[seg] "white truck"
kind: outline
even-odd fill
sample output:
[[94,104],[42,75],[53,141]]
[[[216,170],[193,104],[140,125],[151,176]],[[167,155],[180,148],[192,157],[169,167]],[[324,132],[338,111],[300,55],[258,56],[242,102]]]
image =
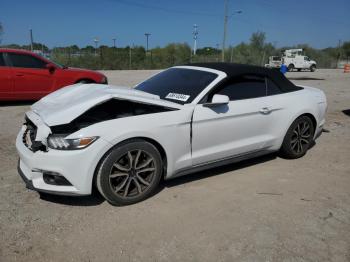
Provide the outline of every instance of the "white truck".
[[285,50],[282,57],[272,56],[269,59],[269,63],[265,65],[265,67],[278,68],[283,64],[284,64],[288,67],[288,71],[292,71],[295,69],[299,70],[297,71],[305,70],[309,70],[313,72],[316,70],[317,64],[314,60],[310,60],[310,58],[306,56],[303,55],[303,49],[288,49],[290,50]]
[[316,61],[312,60],[311,61],[309,57],[303,55],[303,49],[288,49],[290,50],[285,50],[285,51],[282,58],[282,63],[286,65],[288,67],[288,71],[292,71],[297,68],[298,71],[305,70],[309,70],[313,73],[316,69]]
[[270,56],[269,59],[269,63],[264,65],[266,66],[264,67],[271,68],[280,68],[282,63],[282,58],[279,56]]

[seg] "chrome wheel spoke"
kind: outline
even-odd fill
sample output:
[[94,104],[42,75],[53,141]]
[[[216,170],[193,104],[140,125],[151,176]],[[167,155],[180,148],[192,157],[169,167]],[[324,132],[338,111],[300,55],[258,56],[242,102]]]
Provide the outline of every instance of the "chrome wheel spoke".
[[133,166],[133,157],[130,151],[128,151],[127,156],[129,163],[129,171]]
[[116,173],[112,173],[110,176],[110,178],[122,177],[123,176],[128,176],[129,174],[125,172],[118,172]]
[[300,139],[301,143],[304,142],[304,144],[309,144],[309,141],[306,139],[302,138]]
[[296,147],[298,143],[298,141],[293,142],[295,143],[291,143],[291,146],[294,151],[295,146]]
[[138,150],[135,158],[134,165],[135,170],[136,168],[141,154],[141,150]]
[[138,193],[142,193],[141,185],[140,184],[137,179],[138,178],[134,178],[133,180],[136,186]]
[[297,150],[298,154],[301,150],[301,146],[299,140],[298,143],[297,142],[298,145]]
[[301,132],[301,135],[304,135],[308,130],[309,132],[310,127],[309,124],[305,123],[305,124]]
[[134,168],[137,170],[139,170],[148,166],[153,160],[154,159],[150,158],[148,159],[143,163],[139,166]]
[[123,188],[126,184],[129,179],[130,178],[126,177],[119,187],[115,188],[115,190],[114,190],[116,193],[123,189]]
[[297,136],[296,138],[291,139],[291,143],[293,144],[298,140]]
[[126,197],[128,195],[129,189],[131,183],[131,179],[129,178],[125,188],[123,196]]
[[297,127],[297,133],[299,137],[300,134],[300,123]]
[[123,166],[118,163],[114,163],[114,165],[113,166],[119,170],[122,171],[126,171],[126,172],[130,170],[130,168],[127,168]]
[[137,170],[137,174],[146,172],[150,171],[154,171],[156,169],[152,167],[150,168],[146,168],[139,170]]
[[310,134],[306,135],[301,135],[301,138],[305,138],[306,139],[310,137]]
[[136,176],[139,181],[143,184],[147,186],[151,184],[145,180],[139,175],[137,173],[137,176]]

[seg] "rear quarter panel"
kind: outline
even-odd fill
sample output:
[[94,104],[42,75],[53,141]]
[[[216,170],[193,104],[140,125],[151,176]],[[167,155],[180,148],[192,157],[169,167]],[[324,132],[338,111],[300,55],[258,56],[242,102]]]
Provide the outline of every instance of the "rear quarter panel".
[[284,137],[292,123],[300,116],[306,114],[311,114],[315,118],[316,122],[316,131],[320,125],[324,124],[325,118],[325,112],[327,104],[323,92],[317,89],[309,89],[307,86],[303,89],[298,91],[281,94],[276,96],[280,98],[275,101],[277,103],[277,107],[281,108],[281,112],[277,114],[274,120],[273,130],[269,130],[272,132],[275,132],[276,137],[280,138],[276,142],[274,150],[278,150],[282,144]]

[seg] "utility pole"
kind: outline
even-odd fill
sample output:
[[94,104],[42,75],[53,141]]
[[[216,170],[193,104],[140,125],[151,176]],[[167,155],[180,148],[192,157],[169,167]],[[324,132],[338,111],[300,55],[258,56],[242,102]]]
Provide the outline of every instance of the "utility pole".
[[230,63],[234,62],[233,61],[233,53],[234,47],[232,43],[231,50],[230,59]]
[[33,51],[33,38],[32,29],[30,29],[30,41],[31,45],[30,43],[31,47],[31,51]]
[[116,38],[111,39],[113,40],[113,47],[116,48]]
[[222,59],[221,59],[223,63],[225,60],[225,46],[227,34],[227,29],[228,13],[228,0],[225,0],[224,18],[224,31],[223,35],[222,52]]
[[133,45],[129,47],[129,71],[132,67],[132,48],[134,48],[134,44],[131,44]]
[[96,36],[93,40],[95,44],[95,56],[97,56],[97,51],[99,39],[98,39]]
[[337,61],[336,68],[338,68],[341,56],[341,49],[340,48],[341,44],[341,40],[339,38],[338,45],[338,52]]
[[146,39],[146,53],[148,53],[149,47],[149,36],[152,34],[148,33],[145,33]]
[[197,45],[198,29],[198,28],[197,24],[194,24],[193,27],[193,37],[194,41],[193,52],[194,57],[196,55]]
[[218,62],[220,61],[220,51],[219,46],[220,48],[220,44],[217,43],[216,45],[216,49],[218,53],[217,63]]

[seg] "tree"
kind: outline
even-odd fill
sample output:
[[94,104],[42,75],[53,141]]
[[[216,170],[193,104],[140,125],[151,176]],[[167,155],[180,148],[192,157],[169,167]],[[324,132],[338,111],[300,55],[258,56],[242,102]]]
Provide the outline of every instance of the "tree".
[[349,58],[350,56],[350,41],[348,42],[344,42],[343,47],[342,45],[343,52],[346,58]]
[[252,48],[258,51],[262,51],[263,50],[265,46],[266,34],[263,32],[259,31],[254,33],[253,33],[250,39],[250,44]]

